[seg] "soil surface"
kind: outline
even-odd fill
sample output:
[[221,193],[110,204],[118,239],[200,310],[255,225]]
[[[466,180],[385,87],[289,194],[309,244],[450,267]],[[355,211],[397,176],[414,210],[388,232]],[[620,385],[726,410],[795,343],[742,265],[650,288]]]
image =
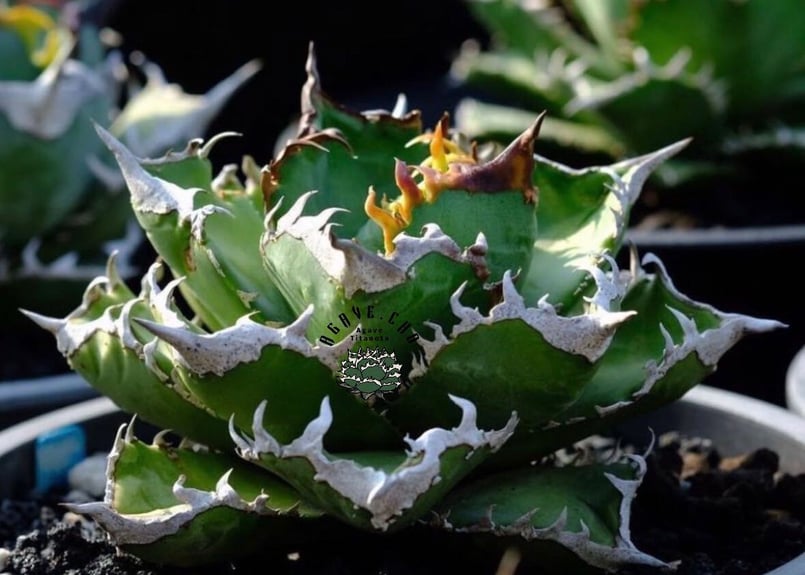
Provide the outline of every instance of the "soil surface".
[[[676,575],[761,575],[805,552],[805,476],[779,473],[778,456],[765,448],[736,458],[722,458],[706,440],[684,438],[671,434],[663,436],[647,459],[648,470],[633,508],[632,538],[638,548],[677,566]],[[60,492],[30,501],[0,501],[0,544],[12,553],[0,551],[0,571],[6,575],[62,575],[76,573],[89,575],[205,575],[232,573],[249,574],[264,573],[267,564],[275,574],[322,575],[348,574],[409,575],[459,572],[492,575],[545,573],[540,567],[522,562],[516,553],[473,554],[467,541],[450,541],[450,537],[418,527],[395,537],[358,534],[335,545],[318,542],[309,548],[275,553],[223,565],[184,570],[154,566],[116,551],[94,524],[74,514],[62,512],[59,503],[77,496]],[[659,575],[662,571],[645,568],[625,568],[616,575]]]
[[[686,439],[668,434],[647,460],[648,472],[640,488],[633,511],[631,530],[633,541],[639,549],[669,562],[679,561],[677,575],[750,575],[766,573],[805,552],[805,476],[780,473],[777,453],[763,449],[735,458],[723,458],[708,441]],[[628,568],[618,575],[653,575],[653,570]]]

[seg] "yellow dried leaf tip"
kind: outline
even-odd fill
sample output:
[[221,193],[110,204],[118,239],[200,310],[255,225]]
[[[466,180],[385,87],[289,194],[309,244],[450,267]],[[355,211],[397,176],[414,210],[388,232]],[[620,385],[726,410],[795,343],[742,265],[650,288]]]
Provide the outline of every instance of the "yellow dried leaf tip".
[[376,205],[376,192],[374,187],[370,187],[364,206],[365,211],[370,218],[380,226],[383,232],[384,246],[387,255],[393,252],[394,248],[393,240],[399,232],[403,230],[406,226],[401,220],[397,218],[391,210],[386,206],[380,207]]
[[0,2],[0,28],[6,28],[15,32],[21,39],[24,44],[32,63],[39,68],[45,68],[56,58],[62,41],[62,34],[57,27],[56,23],[50,15],[43,11],[28,5],[17,5],[9,7]]
[[[385,253],[389,256],[394,250],[393,238],[412,222],[414,208],[424,202],[431,203],[435,202],[439,193],[444,187],[434,184],[433,177],[428,177],[427,173],[434,171],[441,173],[447,173],[453,163],[474,164],[475,160],[472,155],[464,150],[456,143],[445,137],[448,130],[448,118],[446,114],[437,124],[433,132],[420,135],[409,142],[409,146],[418,143],[428,143],[430,154],[419,166],[411,168],[399,159],[395,159],[395,183],[402,193],[398,198],[390,202],[384,197],[379,207],[376,203],[376,191],[370,188],[365,204],[365,210],[368,216],[380,226],[383,232]],[[421,180],[418,184],[415,178],[417,173]]]
[[446,114],[440,121],[433,132],[419,136],[408,143],[428,143],[430,155],[417,166],[411,168],[401,161],[396,159],[395,172],[396,185],[401,191],[400,197],[390,202],[384,197],[379,207],[376,203],[376,192],[370,188],[365,204],[366,214],[382,228],[386,255],[394,252],[394,237],[412,223],[414,208],[423,203],[434,203],[444,190],[462,190],[469,193],[481,193],[488,194],[516,190],[522,192],[525,204],[535,204],[538,191],[532,183],[534,144],[545,113],[538,116],[534,123],[498,155],[486,163],[478,163],[474,146],[468,152],[458,143],[446,137],[448,130],[448,119]]

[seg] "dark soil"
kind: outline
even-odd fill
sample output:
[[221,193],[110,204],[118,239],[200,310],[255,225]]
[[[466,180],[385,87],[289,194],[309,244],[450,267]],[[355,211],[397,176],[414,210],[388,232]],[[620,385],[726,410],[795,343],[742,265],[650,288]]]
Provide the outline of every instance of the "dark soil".
[[[805,552],[805,475],[795,476],[778,472],[778,456],[765,448],[737,458],[723,458],[706,441],[681,439],[671,435],[663,437],[648,459],[648,471],[633,508],[632,537],[638,548],[677,566],[676,575],[762,575]],[[405,534],[392,537],[357,534],[334,545],[319,541],[306,549],[265,554],[239,562],[193,569],[165,568],[151,565],[116,551],[94,525],[73,514],[64,514],[58,504],[68,496],[64,493],[51,493],[47,497],[29,501],[1,501],[0,506],[0,545],[12,550],[4,575],[62,575],[76,573],[93,575],[206,575],[229,573],[251,574],[264,573],[267,565],[273,574],[322,575],[351,574],[397,575],[432,575],[456,572],[489,575],[545,573],[541,567],[519,562],[516,555],[493,553],[480,556],[470,551],[469,541],[451,544],[446,535],[416,528]],[[661,571],[645,568],[625,568],[616,575],[659,575]]]
[[[13,551],[2,575],[220,575],[231,573],[246,575],[264,575],[269,565],[271,575],[345,575],[349,574],[400,575],[431,575],[451,573],[461,561],[451,554],[443,554],[442,536],[418,527],[411,533],[395,536],[391,541],[382,536],[357,533],[346,544],[343,540],[336,543],[318,542],[306,549],[271,552],[230,563],[193,568],[162,567],[146,563],[135,557],[118,552],[95,525],[72,513],[63,514],[59,507],[58,494],[50,494],[46,500],[26,501],[1,501],[0,506],[0,543]],[[494,573],[500,562],[498,557],[490,556],[467,564],[465,572]]]
[[[632,529],[633,541],[639,549],[669,562],[680,561],[676,575],[746,575],[763,574],[805,552],[805,476],[780,473],[777,453],[763,449],[735,458],[724,458],[706,441],[681,439],[667,435],[648,459],[648,471],[633,508]],[[652,570],[628,568],[618,575],[652,575]]]

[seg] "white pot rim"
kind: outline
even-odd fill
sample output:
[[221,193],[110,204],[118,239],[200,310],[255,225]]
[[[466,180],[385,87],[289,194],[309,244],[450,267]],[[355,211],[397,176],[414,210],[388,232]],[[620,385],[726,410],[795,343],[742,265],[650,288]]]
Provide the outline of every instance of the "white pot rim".
[[800,416],[805,417],[805,346],[795,355],[786,372],[786,404],[791,411]]
[[633,242],[639,247],[669,247],[674,246],[681,247],[737,245],[752,246],[763,244],[797,243],[805,242],[805,225],[796,225],[789,225],[725,228],[720,227],[685,229],[667,229],[647,230],[631,229],[627,231],[627,239]]
[[24,410],[36,410],[40,412],[46,412],[60,407],[74,404],[98,396],[98,392],[87,383],[85,379],[75,373],[65,373],[56,375],[23,379],[7,380],[0,381],[0,417],[5,413],[13,413]]

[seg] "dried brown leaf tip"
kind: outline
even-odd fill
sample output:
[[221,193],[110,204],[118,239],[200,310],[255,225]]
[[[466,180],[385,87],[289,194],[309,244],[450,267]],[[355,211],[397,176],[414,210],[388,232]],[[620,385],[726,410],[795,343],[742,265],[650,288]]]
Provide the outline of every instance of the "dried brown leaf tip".
[[421,112],[417,110],[395,112],[384,110],[358,111],[342,105],[330,98],[322,88],[317,66],[317,62],[313,43],[310,42],[305,66],[306,80],[301,92],[301,113],[297,133],[298,138],[318,132],[320,123],[317,119],[322,110],[327,108],[337,110],[339,114],[347,115],[365,122],[388,122],[407,127],[416,128],[421,128]]
[[283,165],[288,158],[306,148],[314,148],[323,152],[328,152],[327,144],[335,142],[341,145],[351,153],[352,149],[340,131],[334,128],[329,128],[301,136],[295,139],[289,140],[278,154],[262,171],[261,183],[265,204],[267,208],[271,206],[271,199],[274,193],[279,186],[280,174]]
[[463,148],[460,143],[449,138],[449,114],[444,114],[433,130],[412,140],[409,144],[428,143],[430,155],[417,166],[411,167],[397,159],[395,166],[395,181],[402,194],[391,202],[384,197],[378,207],[375,190],[370,188],[365,204],[365,210],[368,216],[383,229],[385,253],[389,254],[394,251],[393,238],[412,222],[414,208],[423,203],[434,203],[444,190],[462,190],[472,193],[492,193],[515,190],[521,191],[527,204],[535,203],[538,191],[531,181],[534,167],[534,143],[545,114],[543,112],[534,123],[496,157],[485,163],[478,163],[475,144],[471,144],[468,150]]

